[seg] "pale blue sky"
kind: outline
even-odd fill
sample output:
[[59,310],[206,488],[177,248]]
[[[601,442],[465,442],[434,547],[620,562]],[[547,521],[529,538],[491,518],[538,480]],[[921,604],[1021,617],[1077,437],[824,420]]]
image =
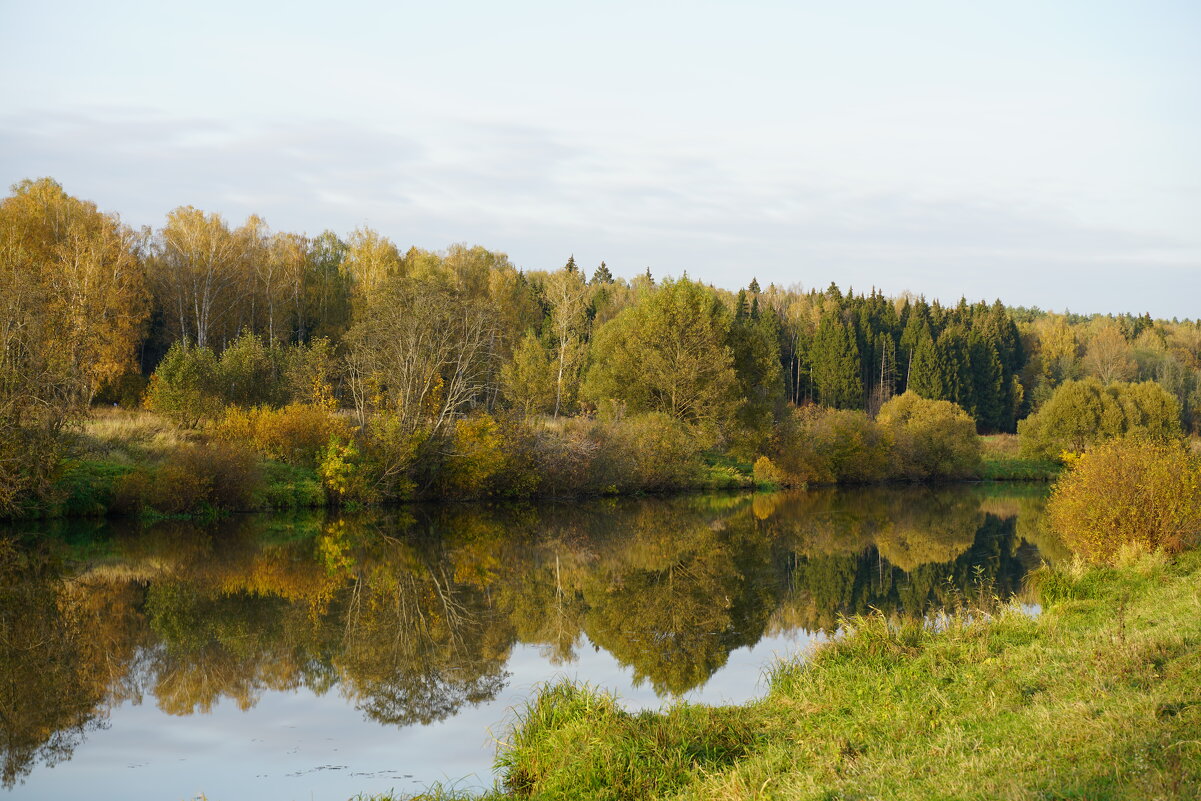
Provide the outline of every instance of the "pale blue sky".
[[507,252],[519,267],[559,267],[572,252],[589,271],[603,258],[618,273],[689,274],[733,289],[749,281],[914,291],[953,301],[964,295],[1048,308],[1201,317],[1201,2],[628,2],[319,3],[0,2],[0,183],[45,175],[136,225],[159,225],[170,208],[188,203],[239,221],[254,211],[278,229],[315,233],[371,225],[401,244],[439,249],[459,240]]

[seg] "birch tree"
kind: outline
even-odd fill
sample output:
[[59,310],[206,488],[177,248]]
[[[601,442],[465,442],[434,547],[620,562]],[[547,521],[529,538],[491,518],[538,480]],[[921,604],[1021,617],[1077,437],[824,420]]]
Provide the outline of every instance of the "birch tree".
[[554,339],[555,356],[555,399],[553,415],[557,419],[561,410],[570,402],[577,386],[580,366],[583,354],[582,344],[587,323],[588,289],[581,271],[565,268],[548,276],[546,283],[546,297],[551,306],[550,324]]
[[220,214],[209,214],[188,205],[170,212],[166,224],[156,237],[155,253],[150,263],[152,282],[157,299],[176,336],[202,347],[210,346],[213,333],[221,333],[220,326],[232,313],[244,288],[240,269],[241,247]]

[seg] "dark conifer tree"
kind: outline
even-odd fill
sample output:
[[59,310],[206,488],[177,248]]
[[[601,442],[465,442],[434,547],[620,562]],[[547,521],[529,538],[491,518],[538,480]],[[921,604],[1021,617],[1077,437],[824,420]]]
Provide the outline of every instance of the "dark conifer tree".
[[973,392],[975,403],[975,415],[979,429],[989,431],[1002,431],[1006,429],[1005,398],[1006,378],[1000,358],[994,345],[981,335],[974,332],[970,335],[969,346]]
[[603,260],[595,270],[590,282],[592,284],[614,284],[614,277]]
[[928,329],[924,329],[912,347],[908,370],[907,389],[926,399],[942,399],[944,389],[941,370],[933,338]]
[[823,404],[838,408],[863,408],[863,395],[860,356],[855,338],[838,315],[826,314],[822,319],[814,338],[812,350],[813,378],[819,401]]

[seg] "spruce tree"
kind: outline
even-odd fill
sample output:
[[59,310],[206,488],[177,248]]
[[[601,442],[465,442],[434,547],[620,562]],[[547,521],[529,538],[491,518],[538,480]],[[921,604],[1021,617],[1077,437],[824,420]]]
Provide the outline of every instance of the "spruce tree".
[[591,279],[590,284],[594,285],[601,284],[614,284],[614,278],[603,260],[595,270]]
[[940,367],[933,338],[927,329],[913,347],[908,372],[907,389],[924,398],[932,400],[943,399],[943,385]]
[[863,408],[863,386],[860,373],[861,367],[859,350],[856,341],[838,315],[828,314],[823,316],[813,341],[812,351],[813,379],[819,400],[822,404],[837,408]]
[[1007,382],[1000,358],[994,345],[982,336],[973,332],[970,338],[969,350],[971,366],[971,372],[975,403],[975,415],[978,426],[983,430],[992,431],[1001,431],[1006,429],[1005,399]]

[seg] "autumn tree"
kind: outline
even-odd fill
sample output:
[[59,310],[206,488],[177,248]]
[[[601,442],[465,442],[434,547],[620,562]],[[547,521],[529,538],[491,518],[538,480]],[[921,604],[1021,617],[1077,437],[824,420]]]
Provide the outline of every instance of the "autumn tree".
[[584,352],[584,340],[587,324],[587,286],[583,275],[570,261],[567,267],[548,276],[545,285],[546,298],[550,305],[550,333],[553,338],[555,377],[555,400],[553,414],[556,419],[562,408],[572,402],[578,383],[578,378]]
[[1133,357],[1133,349],[1116,324],[1108,323],[1099,326],[1088,341],[1083,360],[1085,369],[1105,384],[1115,381],[1124,381],[1132,378],[1136,367]]
[[342,261],[343,267],[350,279],[355,294],[360,297],[365,297],[381,285],[387,278],[399,275],[402,270],[401,256],[395,244],[372,229],[368,228],[358,228],[348,238]]
[[394,415],[401,430],[407,435],[422,431],[432,435],[441,432],[459,413],[483,401],[496,378],[494,351],[497,335],[494,313],[482,299],[472,299],[446,283],[422,282],[395,276],[386,279],[367,297],[347,338],[349,350],[346,365],[350,391],[361,425],[371,428],[375,413]]
[[504,397],[526,417],[551,410],[556,400],[555,385],[555,365],[550,361],[546,350],[538,338],[531,332],[523,339],[510,360],[502,366],[501,379]]
[[244,242],[232,232],[220,214],[209,214],[188,205],[170,212],[166,224],[157,234],[149,267],[156,300],[175,338],[183,339],[202,347],[220,343],[211,340],[227,332],[220,326],[233,316],[245,291],[242,250]]
[[60,185],[49,179],[17,183],[11,196],[0,202],[0,515],[12,514],[24,498],[47,495],[64,443],[61,434],[68,422],[82,414],[103,381],[114,379],[134,366],[134,349],[140,339],[147,314],[145,281],[137,236],[115,217],[99,212],[94,204],[67,195]]

